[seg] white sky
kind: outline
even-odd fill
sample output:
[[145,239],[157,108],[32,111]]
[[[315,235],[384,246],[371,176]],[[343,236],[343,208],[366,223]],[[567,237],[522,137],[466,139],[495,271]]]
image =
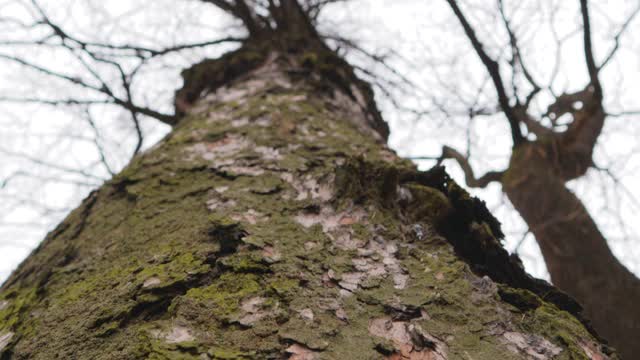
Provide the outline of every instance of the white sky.
[[[90,190],[92,186],[76,185],[76,181],[87,182],[86,177],[37,165],[36,159],[78,168],[100,177],[109,176],[103,165],[96,163],[95,134],[77,111],[0,103],[0,179],[21,170],[42,178],[19,177],[0,191],[0,282],[66,213],[55,209],[74,207]],[[324,29],[333,29],[359,40],[368,49],[393,49],[398,56],[391,58],[394,65],[422,90],[395,92],[402,105],[431,110],[431,98],[445,99],[447,106],[458,108],[476,92],[485,75],[444,1],[392,0],[354,0],[351,4],[334,6],[325,18]],[[195,1],[156,0],[112,1],[107,4],[93,0],[42,0],[41,4],[50,12],[52,18],[86,38],[107,41],[141,42],[146,45],[192,42],[209,39],[229,25],[216,10]],[[609,119],[596,156],[598,165],[611,165],[622,183],[614,188],[610,179],[596,172],[572,184],[610,240],[612,248],[622,261],[636,273],[640,273],[637,218],[640,189],[635,185],[640,165],[637,149],[638,126],[633,116]],[[389,144],[402,155],[439,155],[442,145],[452,145],[464,151],[467,145],[464,135],[468,129],[471,138],[472,162],[478,174],[490,169],[503,169],[507,163],[510,142],[506,122],[498,117],[479,118],[469,126],[463,118],[451,122],[435,112],[416,121],[395,109],[381,96],[380,105],[393,130]],[[555,56],[551,32],[543,25],[548,13],[537,9],[537,5],[564,4],[554,13],[557,18],[557,32],[570,35],[579,24],[578,13],[563,0],[527,0],[506,2],[520,4],[513,22],[521,38],[525,59],[541,82],[549,78]],[[632,35],[638,33],[640,21],[636,21],[623,41],[618,59],[601,74],[610,110],[640,108],[635,96],[640,78],[637,40]],[[173,90],[179,86],[179,70],[205,55],[212,56],[221,49],[170,57],[167,61],[152,64],[136,87],[140,95],[137,100],[168,110]],[[133,143],[131,124],[121,112],[97,107],[92,113],[99,123],[102,135],[97,141],[108,150],[108,163],[116,170],[125,165]],[[0,95],[45,96],[83,93],[13,66],[1,66]],[[594,1],[593,8],[596,55],[602,57],[611,45],[610,37],[635,1]],[[562,51],[562,60],[555,91],[575,90],[584,86],[586,80],[579,36],[569,38]],[[503,224],[507,234],[506,245],[512,251],[521,240],[525,227],[501,194],[499,186],[495,185],[485,190],[471,192],[485,200]],[[474,22],[478,27],[479,35],[495,56],[501,48],[503,32],[484,8],[494,1],[474,0]],[[72,72],[78,65],[61,53],[29,49],[17,53],[41,64]],[[534,239],[528,235],[519,250],[528,270],[535,275],[545,277],[546,272]],[[18,0],[0,1],[0,16],[29,17]],[[147,148],[168,130],[154,121],[144,121],[148,133]],[[461,182],[461,173],[455,164],[447,164],[450,172]],[[493,88],[486,86],[483,91],[485,102],[493,98]],[[24,35],[5,31],[2,40]],[[64,182],[41,179],[54,176],[65,178]],[[0,55],[14,52],[0,45]],[[434,162],[424,161],[419,165],[427,169]],[[541,96],[540,108],[549,98]],[[33,203],[46,204],[47,211]],[[360,58],[353,56],[352,60],[364,64]],[[30,161],[15,154],[29,155]],[[90,179],[89,183],[100,183],[99,179]],[[371,68],[385,75],[384,69]]]

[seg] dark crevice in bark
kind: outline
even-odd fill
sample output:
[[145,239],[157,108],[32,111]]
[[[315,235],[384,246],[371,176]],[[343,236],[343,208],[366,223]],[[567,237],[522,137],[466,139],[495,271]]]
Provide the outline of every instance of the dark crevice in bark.
[[238,247],[242,243],[242,238],[249,234],[237,224],[231,224],[229,225],[218,225],[212,228],[208,233],[212,241],[217,242],[220,246],[220,250],[215,253],[216,258],[232,254],[237,251]]
[[541,301],[537,297],[524,295],[520,292],[515,292],[508,288],[502,287],[498,287],[498,294],[502,300],[514,306],[524,312],[535,309],[542,305]]
[[386,314],[390,315],[393,321],[409,321],[413,319],[421,318],[423,315],[421,307],[417,306],[408,305],[400,304],[385,304],[384,309]]
[[[495,281],[516,288],[529,290],[541,298],[574,315],[590,332],[595,337],[602,340],[593,327],[588,319],[582,315],[582,306],[572,297],[543,280],[535,278],[526,273],[520,260],[515,254],[510,255],[504,248],[500,241],[503,236],[498,220],[492,216],[483,201],[471,196],[451,180],[443,170],[438,170],[443,177],[436,182],[424,184],[437,188],[445,193],[452,203],[454,210],[438,227],[447,240],[451,243],[458,254],[469,263],[473,271],[482,276],[486,275]],[[491,231],[487,231],[481,224],[486,223]]]
[[[205,263],[211,265],[211,271],[195,276],[190,276],[185,280],[173,283],[171,285],[148,289],[141,289],[137,291],[132,299],[136,304],[131,310],[116,317],[99,318],[92,324],[92,328],[98,328],[104,324],[114,321],[118,321],[118,327],[101,334],[101,336],[109,336],[118,329],[122,329],[135,322],[147,322],[163,318],[168,314],[171,305],[175,299],[186,294],[190,289],[208,286],[223,273],[230,270],[221,261],[226,257],[237,252],[244,236],[249,234],[236,224],[226,225],[218,224],[209,230],[208,234],[210,241],[220,244],[220,249],[208,255]],[[152,295],[158,298],[151,301],[145,299],[145,295]]]
[[0,360],[12,360],[13,358],[13,350],[11,349],[5,349],[1,355]]

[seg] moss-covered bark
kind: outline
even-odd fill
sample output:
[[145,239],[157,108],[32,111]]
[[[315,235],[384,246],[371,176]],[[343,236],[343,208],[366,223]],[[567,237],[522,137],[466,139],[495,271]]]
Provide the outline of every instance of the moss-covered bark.
[[198,89],[199,99],[189,105],[186,117],[162,143],[134,160],[124,171],[94,193],[58,227],[6,282],[0,296],[0,350],[3,359],[530,359],[569,359],[608,358],[598,341],[571,313],[570,302],[544,284],[529,281],[506,257],[499,245],[499,226],[478,200],[471,199],[439,170],[423,173],[385,147],[359,90],[327,81],[307,64],[310,58],[272,53],[248,73],[207,94]]

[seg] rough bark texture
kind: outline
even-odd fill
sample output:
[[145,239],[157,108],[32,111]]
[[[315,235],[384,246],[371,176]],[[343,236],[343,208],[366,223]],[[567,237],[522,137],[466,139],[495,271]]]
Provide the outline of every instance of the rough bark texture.
[[[615,345],[619,344],[625,358],[634,359],[640,354],[640,343],[638,339],[640,332],[640,308],[637,302],[640,297],[640,281],[615,258],[608,246],[606,240],[582,203],[565,185],[566,178],[581,176],[590,164],[590,151],[585,161],[569,161],[559,162],[553,147],[542,142],[524,145],[514,151],[507,174],[502,181],[505,193],[526,222],[538,242],[554,284],[578,299],[585,309],[586,316],[592,320],[595,328]],[[571,176],[561,176],[567,172]]]
[[269,46],[241,50],[218,61],[204,62],[185,74],[187,88],[178,94],[177,103],[187,116],[162,143],[137,158],[119,175],[91,195],[42,244],[4,284],[0,297],[0,350],[2,359],[541,359],[616,359],[577,318],[579,306],[544,282],[530,280],[501,247],[499,225],[478,200],[473,199],[447,178],[440,168],[422,174],[383,145],[386,132],[374,107],[369,88],[353,79],[351,70],[321,48],[295,52]]

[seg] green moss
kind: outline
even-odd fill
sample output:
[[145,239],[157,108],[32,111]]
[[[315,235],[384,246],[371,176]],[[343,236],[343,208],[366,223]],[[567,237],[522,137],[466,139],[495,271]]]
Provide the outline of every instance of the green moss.
[[301,60],[304,66],[311,67],[318,63],[318,57],[317,53],[313,52],[306,52],[302,55]]
[[445,194],[438,190],[433,188],[417,184],[407,184],[406,186],[410,191],[412,199],[409,205],[409,213],[414,221],[421,221],[425,219],[431,219],[436,224],[440,223],[452,213],[453,209],[451,203]]
[[268,282],[269,287],[277,294],[282,297],[286,298],[296,294],[300,289],[299,280],[287,278],[282,278],[278,277],[273,279]]
[[185,296],[198,301],[209,308],[214,316],[224,321],[229,321],[239,309],[241,301],[246,297],[260,293],[263,289],[259,282],[259,277],[254,274],[244,274],[226,273],[221,276],[210,285],[202,288],[194,288],[189,290]]
[[209,350],[208,354],[215,360],[249,360],[255,358],[255,353],[247,352],[242,352],[234,350],[228,349],[223,349],[217,348],[219,349],[215,349]]
[[260,254],[254,252],[247,254],[235,254],[224,257],[219,263],[228,268],[232,271],[236,273],[264,273],[269,271],[269,268],[267,264],[265,264]]
[[562,354],[561,359],[588,359],[584,351],[578,345],[578,341],[587,341],[592,338],[588,332],[580,322],[568,312],[560,310],[552,304],[544,303],[523,320],[520,326],[527,331],[539,334],[549,339],[559,345],[566,347],[567,351]]
[[517,308],[522,311],[526,311],[538,308],[543,302],[540,298],[530,291],[525,289],[520,289],[512,288],[507,286],[501,285],[498,292],[501,299]]
[[184,281],[190,276],[202,273],[206,273],[210,270],[210,266],[204,263],[204,259],[192,253],[185,253],[173,257],[168,263],[153,265],[146,267],[137,274],[137,282],[142,283],[151,278],[156,278],[159,282],[158,286],[167,286],[175,283]]
[[0,298],[0,301],[6,301],[4,308],[0,312],[0,331],[15,330],[15,326],[20,325],[21,318],[25,316],[30,306],[32,306],[37,297],[37,288],[28,288],[26,289],[22,289],[4,292]]

